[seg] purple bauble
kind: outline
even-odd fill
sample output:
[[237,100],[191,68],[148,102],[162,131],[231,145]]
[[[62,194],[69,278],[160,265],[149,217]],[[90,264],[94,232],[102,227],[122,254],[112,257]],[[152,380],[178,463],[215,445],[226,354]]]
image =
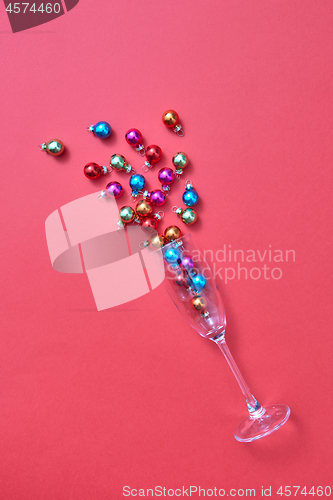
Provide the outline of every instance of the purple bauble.
[[170,185],[174,181],[175,175],[173,170],[169,168],[163,168],[159,171],[158,178],[162,184]]
[[160,206],[164,204],[166,200],[166,195],[160,190],[155,190],[151,192],[150,196],[150,200],[153,205]]
[[186,270],[188,270],[193,269],[194,265],[194,262],[191,256],[184,256],[181,261],[181,263]]
[[125,135],[125,139],[128,144],[134,147],[135,146],[142,142],[142,135],[140,131],[136,129],[130,129]]
[[106,190],[107,194],[109,197],[118,198],[121,196],[123,190],[121,185],[119,182],[113,181],[109,183],[108,183],[106,187]]

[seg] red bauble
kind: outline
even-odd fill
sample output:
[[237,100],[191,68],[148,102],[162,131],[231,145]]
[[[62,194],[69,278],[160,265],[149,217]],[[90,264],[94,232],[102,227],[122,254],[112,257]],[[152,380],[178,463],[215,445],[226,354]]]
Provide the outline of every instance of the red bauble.
[[97,164],[92,162],[87,164],[86,164],[83,170],[84,170],[84,174],[87,178],[92,179],[97,179],[101,174],[101,167]]
[[148,162],[151,163],[157,162],[162,156],[162,151],[160,147],[156,145],[151,145],[146,148],[145,155]]
[[180,274],[176,276],[175,280],[175,284],[179,286],[183,286],[185,285],[185,281],[183,276],[184,275]]
[[147,217],[143,219],[141,226],[142,226],[142,230],[148,233],[150,233],[157,230],[158,221],[156,219],[149,217]]

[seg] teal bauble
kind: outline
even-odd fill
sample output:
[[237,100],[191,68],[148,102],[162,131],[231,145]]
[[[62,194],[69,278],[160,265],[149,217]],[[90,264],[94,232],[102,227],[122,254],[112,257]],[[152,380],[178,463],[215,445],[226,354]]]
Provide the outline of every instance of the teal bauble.
[[164,254],[164,257],[167,262],[172,264],[177,263],[177,262],[180,258],[180,251],[175,248],[170,248],[166,250]]
[[196,275],[192,277],[192,285],[195,290],[199,292],[200,291],[205,287],[206,283],[206,278],[201,274],[196,274]]
[[196,190],[195,190],[190,182],[188,182],[185,187],[185,191],[182,196],[183,202],[186,206],[191,207],[197,204],[199,200],[199,196]]

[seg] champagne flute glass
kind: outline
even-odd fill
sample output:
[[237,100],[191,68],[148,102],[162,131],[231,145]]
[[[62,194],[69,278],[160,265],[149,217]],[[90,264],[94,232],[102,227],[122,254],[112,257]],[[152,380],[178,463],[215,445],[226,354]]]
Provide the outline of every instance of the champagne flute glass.
[[225,339],[226,317],[223,303],[211,270],[205,259],[203,254],[194,242],[190,234],[176,239],[161,248],[163,256],[165,277],[164,285],[171,298],[179,310],[191,326],[202,336],[215,342],[224,355],[236,379],[245,398],[249,414],[237,427],[234,436],[239,442],[250,442],[268,435],[277,430],[288,420],[290,413],[289,407],[285,405],[276,405],[264,407],[255,399],[240,372],[230,352]]

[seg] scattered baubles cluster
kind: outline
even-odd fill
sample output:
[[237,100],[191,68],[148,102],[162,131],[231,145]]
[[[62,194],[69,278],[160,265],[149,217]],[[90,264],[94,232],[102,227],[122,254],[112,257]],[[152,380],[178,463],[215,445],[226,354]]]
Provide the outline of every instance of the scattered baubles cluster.
[[[137,202],[135,208],[127,205],[120,208],[118,226],[122,227],[130,223],[141,225],[143,230],[148,233],[157,230],[158,223],[165,213],[152,211],[157,207],[161,207],[165,202],[170,192],[171,186],[175,179],[179,179],[188,163],[188,156],[183,152],[177,152],[172,159],[174,169],[165,167],[159,170],[158,179],[162,187],[151,191],[145,190],[146,182],[145,176],[137,173],[122,154],[112,154],[108,166],[98,164],[94,162],[87,163],[83,169],[84,174],[89,180],[94,180],[113,171],[130,173],[129,185],[131,189],[131,202]],[[125,141],[138,152],[140,156],[145,157],[145,161],[142,167],[143,173],[147,173],[162,157],[162,149],[157,145],[144,146],[141,132],[137,129],[132,128],[125,133]],[[198,203],[200,197],[191,182],[187,181],[182,199],[187,208],[173,206],[172,211],[177,214],[182,222],[187,225],[193,224],[197,219],[197,213],[192,207]],[[154,248],[158,248],[180,237],[182,231],[176,226],[169,226],[163,234],[159,233],[143,244],[149,244]],[[184,132],[179,122],[179,115],[173,110],[167,110],[162,116],[162,120],[166,127],[171,128],[180,137],[184,136]],[[100,121],[86,129],[99,139],[106,139],[111,135],[112,131],[111,125],[105,121]],[[123,192],[123,188],[120,182],[112,181],[107,184],[98,197],[102,199],[110,198],[119,198]],[[58,156],[64,152],[64,145],[59,139],[53,139],[46,143],[40,144],[39,148],[54,156]],[[139,196],[143,198],[138,201]]]

